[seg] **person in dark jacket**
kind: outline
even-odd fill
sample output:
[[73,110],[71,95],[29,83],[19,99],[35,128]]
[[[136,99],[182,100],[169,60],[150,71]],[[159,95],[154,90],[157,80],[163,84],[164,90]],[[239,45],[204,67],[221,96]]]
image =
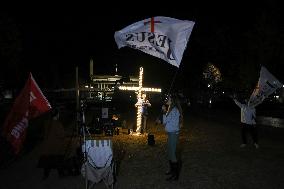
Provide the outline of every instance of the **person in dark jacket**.
[[143,133],[147,133],[147,123],[148,113],[149,115],[148,111],[148,107],[151,107],[151,104],[147,98],[145,93],[143,94],[142,95],[142,119],[143,117],[142,121],[143,125],[142,130]]
[[59,111],[56,109],[52,111],[52,118],[45,124],[44,133],[44,137],[42,145],[42,150],[38,165],[39,168],[43,168],[44,172],[43,179],[47,179],[49,175],[52,168],[57,170],[60,177],[64,176],[64,172],[63,168],[64,162],[64,155],[65,151],[64,140],[65,136],[64,129],[62,124],[59,120]]

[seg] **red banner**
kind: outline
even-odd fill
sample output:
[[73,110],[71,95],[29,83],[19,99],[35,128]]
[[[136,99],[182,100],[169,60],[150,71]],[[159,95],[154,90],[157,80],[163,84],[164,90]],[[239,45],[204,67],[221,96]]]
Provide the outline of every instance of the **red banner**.
[[16,99],[11,110],[6,119],[4,124],[3,131],[4,135],[8,140],[11,144],[14,149],[14,153],[18,154],[22,146],[25,139],[26,133],[26,129],[28,126],[28,122],[29,120],[38,116],[50,110],[51,107],[48,101],[38,86],[33,77],[31,73],[30,73],[29,77],[24,87],[19,95]]

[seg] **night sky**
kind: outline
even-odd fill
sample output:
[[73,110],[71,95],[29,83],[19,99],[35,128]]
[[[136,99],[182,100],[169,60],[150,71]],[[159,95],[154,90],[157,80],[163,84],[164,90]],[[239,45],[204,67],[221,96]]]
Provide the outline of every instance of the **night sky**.
[[[149,86],[156,86],[169,87],[177,68],[162,60],[139,51],[126,47],[118,49],[114,39],[114,32],[119,30],[135,22],[154,16],[165,16],[185,20],[195,21],[196,23],[186,48],[176,80],[180,87],[195,86],[189,82],[202,78],[202,70],[207,63],[211,62],[217,66],[228,80],[237,81],[243,77],[239,69],[256,69],[254,76],[258,73],[261,64],[265,66],[280,79],[284,79],[282,75],[283,61],[283,14],[280,5],[272,1],[265,4],[238,3],[223,4],[203,3],[197,4],[161,5],[139,4],[139,3],[126,6],[98,7],[78,10],[74,9],[58,10],[38,10],[29,12],[25,14],[6,12],[0,14],[1,38],[1,82],[8,86],[21,87],[25,81],[29,71],[31,71],[39,85],[43,88],[65,88],[75,86],[75,67],[79,66],[80,78],[82,82],[88,78],[90,57],[94,59],[94,74],[114,74],[114,66],[118,63],[119,75],[138,75],[138,67],[143,66],[145,70],[145,84]],[[257,76],[250,79],[256,82]],[[98,13],[103,10],[105,14]],[[138,10],[134,7],[139,5]]]

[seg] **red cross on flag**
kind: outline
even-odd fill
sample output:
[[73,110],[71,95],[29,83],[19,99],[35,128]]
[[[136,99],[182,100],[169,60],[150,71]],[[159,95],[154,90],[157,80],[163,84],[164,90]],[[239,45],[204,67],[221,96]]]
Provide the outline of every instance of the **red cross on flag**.
[[14,150],[15,154],[18,154],[20,151],[26,135],[26,130],[28,126],[28,121],[33,118],[37,117],[42,114],[50,110],[51,106],[34,79],[31,72],[27,81],[24,87],[19,95],[16,99],[4,123],[3,130],[4,135],[11,144]]
[[153,34],[154,30],[155,23],[161,23],[161,21],[155,21],[154,17],[151,17],[151,20],[149,21],[144,22],[144,25],[150,24],[150,30]]

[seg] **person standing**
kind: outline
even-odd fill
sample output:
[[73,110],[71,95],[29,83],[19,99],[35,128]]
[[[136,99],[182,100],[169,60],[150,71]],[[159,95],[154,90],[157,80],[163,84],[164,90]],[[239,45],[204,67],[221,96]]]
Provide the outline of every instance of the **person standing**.
[[[167,150],[170,169],[166,173],[166,175],[171,175],[165,180],[169,181],[174,180],[178,180],[179,174],[179,167],[178,160],[176,155],[176,151],[178,142],[179,134],[181,126],[182,120],[182,111],[178,98],[174,95],[170,95],[166,103],[168,107],[166,112],[163,116],[163,123],[161,123],[165,126],[165,130],[168,136],[167,141]],[[162,106],[162,111],[165,111],[166,106]]]
[[59,112],[56,108],[52,112],[52,117],[45,126],[44,131],[44,137],[42,145],[42,150],[40,158],[38,163],[38,167],[43,169],[44,170],[43,179],[47,179],[49,175],[52,168],[57,170],[60,177],[64,177],[64,172],[63,168],[64,162],[65,149],[64,142],[65,135],[64,128],[60,120],[59,119]]
[[256,120],[256,112],[255,107],[252,107],[248,105],[248,101],[246,98],[243,104],[241,103],[233,97],[233,99],[235,103],[241,110],[241,131],[242,143],[240,146],[241,148],[246,147],[247,143],[247,133],[249,132],[251,135],[255,148],[259,148],[258,141],[257,130],[256,123],[255,118]]
[[149,101],[146,97],[146,96],[145,92],[143,95],[142,93],[142,119],[143,117],[142,122],[143,126],[142,131],[144,134],[147,133],[147,128],[148,130],[147,125],[148,109],[148,107],[151,107],[151,105]]

